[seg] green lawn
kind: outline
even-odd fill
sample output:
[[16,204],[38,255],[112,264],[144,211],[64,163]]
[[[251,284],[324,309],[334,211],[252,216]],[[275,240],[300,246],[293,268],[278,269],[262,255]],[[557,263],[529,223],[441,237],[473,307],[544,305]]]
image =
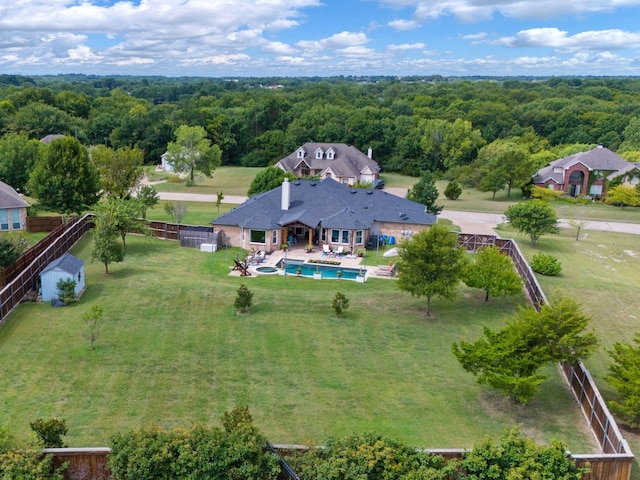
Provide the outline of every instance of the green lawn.
[[[181,224],[192,225],[209,225],[212,220],[238,206],[234,204],[221,204],[219,210],[215,203],[193,202],[183,202],[187,209],[186,214]],[[172,222],[170,215],[165,212],[164,207],[168,201],[160,200],[156,206],[147,211],[147,218],[159,221]]]
[[154,171],[148,173],[150,180],[158,180],[167,179],[166,183],[160,183],[153,186],[158,192],[181,192],[186,193],[215,195],[222,190],[224,195],[231,195],[246,196],[250,185],[253,179],[258,172],[262,170],[261,168],[239,167],[232,167],[224,166],[216,169],[211,179],[203,175],[198,175],[196,181],[196,185],[191,187],[187,187],[184,182],[177,182],[177,175],[162,172],[158,173]]
[[[482,292],[462,288],[457,301],[433,301],[434,318],[423,317],[425,302],[398,291],[393,280],[371,280],[364,285],[355,282],[302,279],[264,276],[243,279],[227,275],[236,250],[207,254],[179,247],[177,243],[130,236],[125,262],[111,266],[112,274],[107,277],[101,264],[86,263],[87,292],[76,306],[55,309],[45,304],[22,304],[0,329],[1,392],[0,424],[24,434],[33,418],[65,417],[69,427],[68,444],[74,446],[103,446],[113,433],[151,422],[169,427],[198,421],[216,424],[223,411],[248,404],[256,422],[272,442],[318,444],[331,435],[374,430],[415,445],[427,447],[469,447],[487,434],[497,435],[505,428],[516,425],[537,441],[559,438],[575,453],[595,450],[568,390],[552,366],[541,394],[527,407],[517,406],[476,382],[457,363],[449,350],[453,341],[478,338],[484,325],[500,328],[506,314],[525,301],[523,296],[482,302]],[[81,315],[92,305],[102,305],[107,316],[95,351],[90,351],[82,333]],[[246,282],[255,295],[251,315],[237,316],[232,305],[239,283]],[[351,309],[343,319],[335,319],[329,303],[338,290],[351,300]],[[92,246],[87,237],[73,251],[88,260]]]
[[[532,247],[529,240],[502,226],[500,236],[515,238],[528,261],[539,251],[556,256],[564,266],[560,276],[554,277],[537,276],[547,296],[557,292],[577,299],[592,318],[592,325],[602,344],[594,355],[585,362],[605,399],[614,398],[614,392],[604,379],[611,361],[607,351],[617,341],[629,342],[635,333],[640,331],[640,310],[638,306],[638,290],[640,283],[640,238],[636,235],[628,235],[608,232],[586,231],[579,241],[575,241],[575,230],[563,230],[560,235],[543,236],[536,247]],[[624,435],[630,443],[631,449],[637,454],[640,450],[640,437],[637,432],[623,431]],[[635,461],[632,478],[636,480],[640,479],[640,468]]]

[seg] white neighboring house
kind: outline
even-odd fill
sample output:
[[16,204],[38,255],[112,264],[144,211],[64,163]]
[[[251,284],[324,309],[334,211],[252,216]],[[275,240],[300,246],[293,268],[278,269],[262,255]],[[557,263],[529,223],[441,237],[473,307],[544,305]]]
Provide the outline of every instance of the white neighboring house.
[[161,170],[167,172],[174,172],[174,168],[172,163],[169,162],[167,158],[168,152],[166,152],[162,154],[161,159]]

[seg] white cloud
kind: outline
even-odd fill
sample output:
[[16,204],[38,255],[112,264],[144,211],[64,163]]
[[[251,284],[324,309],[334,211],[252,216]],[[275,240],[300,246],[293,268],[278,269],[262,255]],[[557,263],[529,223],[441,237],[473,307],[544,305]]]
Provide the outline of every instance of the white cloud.
[[307,40],[297,42],[296,46],[305,50],[319,51],[326,50],[333,50],[350,47],[363,45],[369,42],[369,41],[365,33],[355,33],[344,31],[343,32],[333,35],[324,39],[311,41]]
[[521,31],[515,36],[501,38],[490,43],[516,48],[535,47],[546,47],[568,52],[577,51],[601,51],[625,49],[640,43],[640,33],[633,33],[615,29],[607,30],[582,32],[571,36],[568,32],[553,28],[537,28]]
[[640,0],[514,0],[378,0],[381,4],[397,9],[409,7],[414,8],[413,21],[422,22],[444,16],[453,16],[462,22],[470,23],[490,19],[496,14],[511,18],[526,19],[548,19],[566,15],[577,16],[588,13],[611,11],[617,8],[639,6]]
[[420,27],[419,22],[412,20],[408,20],[401,19],[397,20],[389,21],[388,25],[392,28],[398,31],[407,31],[414,30]]
[[408,44],[388,45],[386,50],[395,51],[420,50],[426,48],[426,44],[422,43],[415,43],[411,44]]
[[281,55],[285,55],[292,54],[297,52],[297,50],[287,44],[280,42],[268,42],[261,47],[261,51],[272,54]]

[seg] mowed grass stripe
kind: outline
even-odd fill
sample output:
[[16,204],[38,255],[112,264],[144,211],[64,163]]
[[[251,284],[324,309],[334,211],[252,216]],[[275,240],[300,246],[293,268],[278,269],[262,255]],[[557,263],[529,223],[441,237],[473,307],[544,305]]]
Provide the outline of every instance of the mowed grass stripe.
[[[464,372],[451,353],[451,342],[476,339],[485,325],[498,329],[517,306],[526,303],[524,295],[482,302],[482,293],[462,287],[456,301],[433,301],[434,318],[424,317],[425,301],[398,291],[394,281],[373,279],[363,286],[355,282],[302,279],[282,276],[234,277],[228,275],[236,249],[209,254],[179,247],[177,243],[129,236],[126,261],[111,266],[112,275],[106,276],[102,264],[86,263],[87,292],[77,305],[58,309],[36,304],[22,305],[0,329],[0,363],[10,365],[13,358],[21,358],[21,365],[6,369],[0,377],[0,390],[13,393],[3,398],[0,423],[23,433],[35,417],[64,417],[69,427],[68,443],[75,446],[106,445],[111,434],[149,423],[170,427],[198,422],[217,424],[223,412],[239,405],[248,405],[256,422],[272,442],[321,444],[328,435],[338,436],[357,431],[375,431],[423,447],[468,447],[488,434],[496,435],[515,424],[537,439],[548,441],[553,437],[566,442],[572,451],[594,451],[590,435],[574,427],[583,421],[564,385],[552,368],[544,395],[525,407],[514,406]],[[104,331],[92,353],[82,335],[82,315],[91,305],[101,305],[105,311]],[[233,302],[241,282],[254,291],[254,304],[249,315],[236,315]],[[352,302],[344,318],[336,319],[330,301],[341,290]],[[88,236],[73,251],[85,260],[90,258],[91,240]]]

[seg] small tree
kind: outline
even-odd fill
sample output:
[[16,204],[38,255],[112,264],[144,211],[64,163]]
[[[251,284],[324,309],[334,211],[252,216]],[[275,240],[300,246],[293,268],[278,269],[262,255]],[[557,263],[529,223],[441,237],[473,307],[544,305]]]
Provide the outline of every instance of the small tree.
[[167,161],[173,166],[175,171],[180,172],[186,172],[189,174],[190,184],[194,185],[194,171],[198,168],[206,177],[211,177],[216,167],[220,165],[221,161],[222,153],[218,145],[212,145],[209,139],[206,138],[207,131],[202,126],[192,126],[182,125],[175,132],[176,138],[176,142],[170,142],[167,147]]
[[223,191],[218,191],[217,194],[216,205],[218,213],[220,212],[220,206],[224,197]]
[[452,200],[457,200],[462,193],[462,188],[458,182],[454,179],[447,184],[444,193],[447,199]]
[[57,295],[58,299],[62,301],[66,305],[68,305],[76,302],[77,298],[75,290],[77,283],[74,279],[70,278],[66,279],[61,279],[56,283],[57,291]]
[[44,448],[61,448],[65,447],[62,437],[68,433],[68,430],[64,419],[52,418],[46,421],[40,418],[39,418],[29,424],[32,430],[43,444]]
[[336,315],[339,319],[342,315],[344,313],[348,310],[349,306],[349,299],[345,295],[338,291],[332,301],[332,307]]
[[103,308],[94,305],[87,311],[83,314],[82,319],[84,323],[84,327],[83,334],[85,338],[90,344],[90,349],[94,351],[94,345],[102,332],[102,328]]
[[608,352],[614,362],[609,365],[609,373],[605,380],[615,389],[619,399],[610,401],[609,406],[614,414],[618,415],[630,428],[640,428],[640,334],[636,333],[633,338],[633,343],[616,342]]
[[146,220],[147,210],[158,204],[159,198],[157,190],[151,186],[146,185],[141,187],[140,188],[136,196],[140,214],[143,220]]
[[530,237],[532,245],[536,245],[538,240],[541,235],[550,234],[559,234],[558,220],[555,212],[552,206],[547,202],[540,200],[532,200],[509,206],[505,213],[506,218],[508,223],[514,227],[517,231]]
[[457,234],[449,231],[446,227],[435,225],[428,230],[420,232],[409,240],[403,243],[400,248],[400,260],[398,266],[398,287],[414,296],[423,296],[427,297],[426,312],[427,317],[431,315],[430,309],[431,297],[436,296],[444,298],[453,298],[456,294],[459,281],[465,263],[465,251],[457,246]]
[[105,273],[109,274],[108,264],[115,262],[121,262],[124,258],[124,249],[122,244],[118,240],[119,234],[117,219],[113,211],[108,209],[99,211],[95,221],[96,226],[93,230],[94,234],[94,247],[92,251],[92,259],[102,262],[105,266]]
[[439,194],[435,184],[435,180],[429,170],[422,173],[420,180],[409,189],[406,196],[407,199],[423,204],[426,212],[433,215],[437,215],[442,211],[443,207],[436,204]]
[[187,206],[183,202],[177,201],[169,201],[165,202],[164,211],[172,218],[172,222],[180,224],[186,215],[187,211]]
[[237,296],[235,300],[234,305],[238,313],[244,314],[248,313],[250,308],[252,304],[253,294],[246,286],[245,284],[241,284],[237,292]]
[[489,296],[513,295],[523,290],[520,279],[518,275],[515,271],[511,260],[508,256],[501,254],[498,248],[494,246],[481,249],[476,253],[474,262],[466,267],[463,272],[463,280],[467,286],[474,288],[481,288],[485,293],[485,301],[489,301]]
[[501,391],[520,403],[526,403],[531,400],[546,377],[539,373],[540,368],[551,363],[574,363],[589,356],[595,348],[598,342],[594,333],[585,331],[590,319],[575,301],[566,297],[557,297],[549,304],[542,306],[539,312],[532,307],[520,309],[506,327],[496,333],[485,327],[482,338],[473,343],[463,342],[452,344],[453,353],[461,364],[463,368],[476,376],[479,384],[485,383]]
[[280,186],[286,177],[291,181],[296,179],[295,175],[291,173],[274,166],[270,166],[257,173],[250,185],[247,195],[251,196],[271,190]]

